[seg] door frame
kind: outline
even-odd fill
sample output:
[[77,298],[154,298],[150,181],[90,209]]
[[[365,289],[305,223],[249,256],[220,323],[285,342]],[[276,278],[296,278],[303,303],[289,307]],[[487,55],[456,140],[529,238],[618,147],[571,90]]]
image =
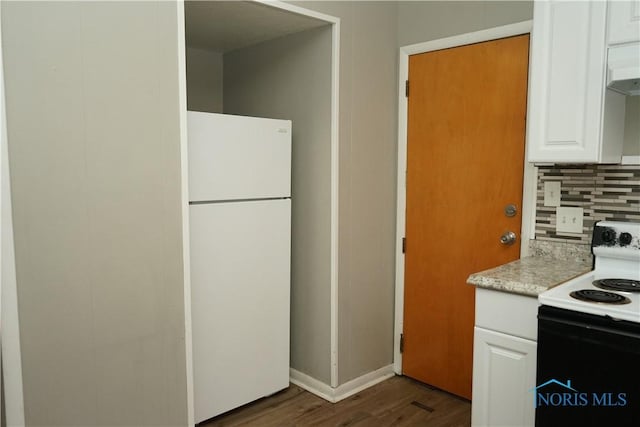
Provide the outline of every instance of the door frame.
[[[403,332],[405,256],[403,252],[403,240],[406,228],[406,191],[408,102],[405,92],[405,84],[408,79],[409,67],[409,56],[432,51],[461,46],[531,33],[533,21],[529,20],[516,23],[405,46],[400,47],[399,56],[398,112],[397,198],[396,217],[396,265],[395,288],[394,343],[393,369],[395,373],[402,374],[402,354],[400,350],[400,339]],[[529,239],[535,238],[535,217],[537,168],[528,161],[526,150],[528,131],[525,129],[525,149],[522,218],[522,223],[520,233],[520,257],[528,255],[528,247]]]

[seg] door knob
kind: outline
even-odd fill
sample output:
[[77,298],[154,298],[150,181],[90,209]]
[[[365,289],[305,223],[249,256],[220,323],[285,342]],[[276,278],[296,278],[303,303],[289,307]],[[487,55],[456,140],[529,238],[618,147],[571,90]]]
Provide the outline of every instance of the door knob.
[[506,231],[500,238],[500,240],[501,244],[506,245],[511,245],[516,241],[517,237],[515,233],[511,231]]

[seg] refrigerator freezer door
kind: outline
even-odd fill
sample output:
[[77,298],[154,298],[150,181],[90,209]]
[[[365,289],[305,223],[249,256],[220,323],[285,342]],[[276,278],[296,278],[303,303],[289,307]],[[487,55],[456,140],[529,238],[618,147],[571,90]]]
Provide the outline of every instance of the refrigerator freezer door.
[[289,197],[291,189],[291,122],[287,120],[279,120],[188,111],[187,115],[188,131],[189,201],[233,200],[279,197]]
[[277,200],[190,205],[191,284],[195,418],[197,423],[285,388],[289,386],[290,248],[290,199]]

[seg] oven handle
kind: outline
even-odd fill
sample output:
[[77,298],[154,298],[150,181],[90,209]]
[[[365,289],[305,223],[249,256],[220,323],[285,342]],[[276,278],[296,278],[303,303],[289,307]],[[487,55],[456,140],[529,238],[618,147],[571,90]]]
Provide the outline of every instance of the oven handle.
[[539,322],[542,321],[553,322],[570,327],[574,327],[627,337],[636,339],[640,338],[640,324],[623,320],[615,319],[609,316],[599,316],[570,311],[553,307],[541,306],[538,315]]
[[[584,323],[565,320],[561,320],[556,318],[540,318],[540,320],[545,320],[562,324],[570,326],[573,326],[596,331],[612,334],[633,338],[640,338],[640,334],[636,333],[628,332],[613,328],[604,327],[596,325],[592,325]],[[610,320],[616,322],[617,320],[609,317]]]

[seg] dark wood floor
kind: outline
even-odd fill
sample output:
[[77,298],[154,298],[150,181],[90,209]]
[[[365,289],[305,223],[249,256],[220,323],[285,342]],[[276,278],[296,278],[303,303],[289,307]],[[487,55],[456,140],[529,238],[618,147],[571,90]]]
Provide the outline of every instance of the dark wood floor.
[[404,377],[396,376],[337,403],[332,404],[294,385],[283,391],[198,425],[201,427],[228,426],[365,426],[470,426],[471,406],[470,402]]

